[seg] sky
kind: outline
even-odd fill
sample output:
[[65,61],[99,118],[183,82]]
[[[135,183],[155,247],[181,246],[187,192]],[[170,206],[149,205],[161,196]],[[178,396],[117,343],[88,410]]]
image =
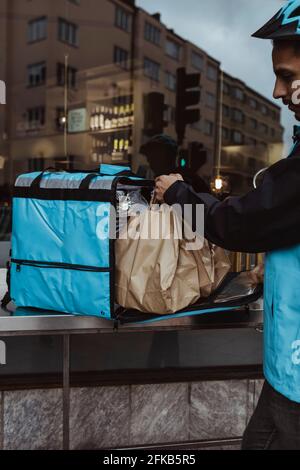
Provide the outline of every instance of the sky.
[[[284,4],[286,0],[160,0],[136,0],[137,5],[150,13],[160,12],[162,22],[168,27],[174,29],[176,33],[199,46],[213,57],[221,62],[221,67],[230,74],[242,80],[249,86],[284,108],[281,101],[273,100],[272,95],[275,83],[271,57],[272,46],[271,41],[251,38],[251,34],[268,21]],[[282,116],[282,123],[285,128],[284,138],[287,146],[290,146],[293,126],[296,122],[293,114],[288,109],[283,109]]]

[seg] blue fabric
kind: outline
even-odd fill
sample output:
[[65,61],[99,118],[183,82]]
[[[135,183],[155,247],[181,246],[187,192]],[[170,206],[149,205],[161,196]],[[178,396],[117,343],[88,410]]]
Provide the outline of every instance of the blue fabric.
[[122,166],[105,164],[101,164],[100,167],[100,173],[102,173],[104,175],[108,175],[112,176],[124,171],[131,171],[130,167],[126,167]]
[[[285,249],[273,251],[266,254],[265,261],[264,300],[264,373],[267,380],[274,389],[291,400],[300,403],[300,283],[300,245]],[[300,141],[300,126],[294,126],[294,146],[288,158],[292,158],[299,147]]]
[[[49,200],[14,197],[13,205],[12,259],[36,262],[34,266],[12,263],[11,274],[11,296],[17,307],[32,307],[81,315],[91,315],[108,318],[112,318],[110,291],[111,279],[109,227],[111,207],[110,203],[104,202],[61,200]],[[44,174],[43,181],[47,179],[56,181],[61,180],[65,188],[65,181],[80,181],[87,176],[86,173],[76,173],[56,172]],[[40,173],[23,174],[19,179],[35,179]],[[44,263],[63,263],[73,266],[44,266]],[[113,180],[114,176],[98,176],[99,180]],[[110,168],[106,169],[106,165],[102,165],[102,171],[109,173],[114,173]],[[125,167],[117,167],[115,173],[123,171]],[[93,270],[82,270],[80,266],[92,268]],[[43,263],[42,267],[36,263]]]
[[291,248],[267,253],[265,269],[264,302],[264,370],[266,378],[273,388],[290,399],[300,403],[300,280],[300,245]]
[[[12,258],[28,260],[55,262],[60,262],[99,267],[109,267],[109,226],[110,204],[98,202],[30,199],[26,198],[14,198],[13,205]],[[101,239],[96,235],[101,230]]]
[[41,309],[70,313],[77,315],[89,315],[107,318],[111,318],[110,305],[109,272],[91,272],[57,268],[45,268],[21,265],[18,272],[16,265],[12,263],[11,276],[11,297],[18,307],[33,307]]

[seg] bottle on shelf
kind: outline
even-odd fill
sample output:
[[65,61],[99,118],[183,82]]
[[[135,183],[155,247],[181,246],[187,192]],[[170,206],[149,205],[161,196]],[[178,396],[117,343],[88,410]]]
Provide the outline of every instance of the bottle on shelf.
[[122,152],[124,151],[124,145],[125,141],[124,143],[124,138],[121,138],[119,142],[119,151]]
[[131,112],[130,110],[130,106],[128,103],[125,107],[124,122],[124,126],[127,127],[130,125],[130,116]]
[[116,106],[114,106],[113,111],[112,124],[112,128],[114,129],[118,127],[118,107]]
[[119,111],[118,122],[118,126],[119,128],[124,126],[124,106],[120,106]]
[[99,130],[100,126],[100,121],[99,123],[100,117],[100,110],[98,106],[97,106],[95,111],[94,120],[94,130],[97,131]]
[[119,148],[119,140],[118,138],[114,138],[113,149],[114,152],[118,152]]
[[95,109],[92,109],[92,112],[90,116],[90,130],[93,131],[95,130]]
[[100,114],[99,119],[99,126],[100,130],[106,129],[105,128],[105,112],[104,114],[105,109],[104,106],[101,106]]
[[112,110],[108,108],[106,108],[105,119],[105,129],[107,130],[111,129],[112,125]]

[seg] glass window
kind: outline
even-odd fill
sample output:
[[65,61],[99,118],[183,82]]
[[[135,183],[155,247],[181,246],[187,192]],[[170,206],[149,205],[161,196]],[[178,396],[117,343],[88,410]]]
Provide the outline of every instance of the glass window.
[[204,69],[204,57],[198,53],[197,53],[194,51],[192,51],[191,60],[193,66],[197,69],[201,71]]
[[176,81],[177,83],[176,75],[171,73],[172,72],[166,72],[165,78],[166,82],[165,84],[167,89],[171,90],[172,91],[176,91]]
[[152,80],[159,81],[160,77],[160,64],[159,64],[152,60],[148,58],[144,58],[144,72],[145,76],[146,76],[152,79]]
[[215,66],[209,65],[208,64],[207,71],[207,78],[208,78],[213,81],[217,81],[218,77],[218,70]]
[[223,84],[223,90],[224,94],[229,95],[230,95],[231,91],[231,88],[229,84],[225,82]]
[[266,134],[268,134],[268,126],[264,123],[260,123],[260,131]]
[[261,110],[262,114],[267,115],[268,114],[268,110],[267,106],[263,105],[261,105]]
[[42,40],[46,39],[47,35],[47,19],[46,17],[42,17],[37,19],[36,19],[28,23],[28,40],[29,42],[33,42]]
[[206,105],[211,108],[214,109],[216,106],[216,96],[214,94],[207,92],[206,95]]
[[33,86],[31,87],[42,85],[44,85],[46,81],[46,62],[41,62],[41,63],[29,65],[28,68],[28,86]]
[[61,132],[64,131],[65,125],[65,111],[63,107],[57,107],[56,110],[56,122],[55,120],[56,127],[55,125],[57,131]]
[[129,52],[117,46],[115,46],[114,49],[114,63],[119,65],[120,66],[125,69],[128,69],[129,67]]
[[224,127],[222,129],[222,137],[224,140],[228,140],[230,135],[229,129]]
[[235,130],[233,131],[232,132],[232,139],[234,143],[238,144],[242,144],[243,142],[243,136],[241,132]]
[[244,122],[244,114],[241,110],[237,109],[234,108],[232,111],[232,119],[237,122],[242,123]]
[[257,109],[258,105],[257,101],[253,98],[250,98],[249,100],[249,104],[251,108],[256,109]]
[[[62,86],[66,85],[65,84],[65,65],[61,63],[57,63],[57,85]],[[68,66],[68,86],[75,89],[76,85],[77,69],[72,67]]]
[[61,41],[73,46],[78,46],[78,26],[63,19],[59,19],[58,28],[58,39]]
[[156,45],[160,45],[160,37],[161,33],[159,28],[155,27],[155,26],[148,22],[145,22],[144,36],[145,40],[146,40]]
[[214,131],[214,126],[213,122],[206,120],[205,119],[204,126],[204,133],[209,136],[212,136]]
[[40,107],[29,108],[27,111],[27,130],[36,130],[45,125],[45,107],[43,106],[38,106]]
[[230,110],[229,106],[225,105],[223,105],[223,113],[224,117],[230,117]]
[[252,118],[250,118],[249,123],[251,128],[253,129],[257,129],[257,124],[258,124],[256,119]]
[[126,10],[119,6],[116,7],[115,16],[115,25],[121,29],[125,31],[130,33],[132,29],[132,14],[130,13]]
[[166,44],[165,51],[166,49],[166,54],[175,59],[179,61],[180,57],[181,46],[177,43],[169,39],[166,40]]
[[233,89],[233,96],[237,99],[241,101],[245,100],[244,99],[244,93],[242,89],[241,91],[241,89],[237,87]]

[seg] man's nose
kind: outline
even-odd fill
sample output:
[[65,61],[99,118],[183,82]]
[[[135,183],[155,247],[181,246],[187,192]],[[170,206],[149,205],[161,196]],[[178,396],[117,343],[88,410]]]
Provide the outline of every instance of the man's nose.
[[288,94],[288,90],[285,84],[279,79],[277,79],[275,85],[273,93],[273,98],[276,99],[282,99],[286,98]]

